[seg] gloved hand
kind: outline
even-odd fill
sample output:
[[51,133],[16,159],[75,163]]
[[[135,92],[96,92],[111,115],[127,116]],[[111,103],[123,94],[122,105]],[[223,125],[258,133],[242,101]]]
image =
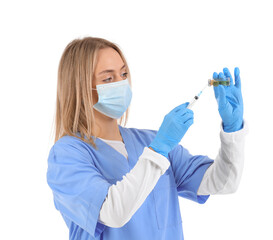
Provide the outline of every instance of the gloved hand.
[[233,79],[230,73],[228,68],[224,68],[223,71],[225,73],[219,72],[219,76],[215,71],[213,75],[213,79],[217,80],[218,78],[222,78],[226,79],[228,76],[230,79],[230,86],[226,86],[220,85],[216,87],[214,85],[214,91],[215,95],[218,105],[218,110],[223,122],[223,128],[225,132],[232,132],[240,130],[243,126],[243,101],[242,97],[241,88],[240,69],[236,67],[234,70],[235,82],[235,86],[233,83]]
[[180,142],[182,138],[185,134],[188,129],[193,123],[193,111],[187,108],[189,102],[180,105],[175,108],[166,115],[165,116],[163,121],[155,137],[148,147],[150,147],[157,152],[167,157],[169,152]]

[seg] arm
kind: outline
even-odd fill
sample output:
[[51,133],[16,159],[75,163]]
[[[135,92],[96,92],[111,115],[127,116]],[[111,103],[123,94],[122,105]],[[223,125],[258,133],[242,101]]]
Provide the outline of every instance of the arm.
[[196,202],[202,204],[206,202],[210,195],[205,196],[203,195],[198,195],[197,192],[203,177],[208,168],[210,167],[214,160],[209,158],[208,156],[202,155],[193,155],[185,148],[179,144],[169,153],[169,158],[177,187],[177,191],[179,196]]
[[215,98],[216,98],[218,105],[218,110],[222,120],[220,136],[221,142],[221,148],[215,162],[208,170],[204,176],[198,192],[200,194],[219,194],[232,193],[236,191],[238,187],[242,173],[244,158],[244,136],[247,132],[248,128],[244,126],[242,130],[244,124],[243,119],[243,101],[241,89],[241,84],[240,71],[238,67],[234,68],[235,84],[233,83],[233,79],[228,68],[224,68],[223,71],[218,74],[214,71],[213,79],[224,78],[230,78],[230,86],[222,86],[214,87]]
[[156,184],[161,175],[164,174],[170,163],[164,156],[149,149],[145,148],[134,168],[120,181],[113,185],[108,182],[95,166],[88,151],[82,143],[77,140],[72,142],[70,138],[64,138],[60,140],[51,148],[48,159],[47,182],[53,193],[55,206],[62,214],[86,231],[92,236],[96,238],[102,233],[106,225],[114,227],[121,227],[129,220],[145,200]]
[[124,176],[122,181],[118,181],[117,184],[112,185],[109,189],[107,196],[101,208],[99,217],[99,221],[105,225],[116,228],[121,227],[127,223],[138,209],[143,203],[155,186],[161,175],[163,175],[170,165],[170,163],[167,158],[160,154],[146,147],[145,146],[143,153],[132,170]]
[[248,132],[248,124],[244,120],[243,128],[239,131],[228,133],[224,132],[221,123],[221,130],[220,135],[221,143],[221,147],[217,156],[214,162],[208,169],[205,173],[199,188],[198,191],[198,195],[219,194],[225,194],[234,193],[237,189],[239,185],[242,174],[244,162],[244,150],[245,136]]

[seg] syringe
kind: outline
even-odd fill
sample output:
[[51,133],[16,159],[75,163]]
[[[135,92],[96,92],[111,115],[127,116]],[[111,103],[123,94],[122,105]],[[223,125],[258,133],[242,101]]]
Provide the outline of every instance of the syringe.
[[194,104],[199,98],[200,96],[203,92],[208,86],[212,86],[210,84],[206,84],[204,88],[195,96],[194,97],[187,107],[189,109],[191,109]]
[[218,80],[210,79],[208,80],[208,84],[206,84],[204,88],[195,96],[194,97],[187,107],[189,109],[191,109],[194,104],[199,98],[200,96],[203,92],[208,86],[216,86],[220,85],[229,86],[230,84],[230,79],[229,77],[226,79],[216,79]]

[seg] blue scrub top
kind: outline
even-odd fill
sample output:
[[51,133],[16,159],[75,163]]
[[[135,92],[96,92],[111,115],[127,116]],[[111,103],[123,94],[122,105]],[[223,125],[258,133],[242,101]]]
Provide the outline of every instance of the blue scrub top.
[[53,198],[55,207],[61,214],[69,230],[69,239],[74,240],[92,240],[96,239],[111,240],[133,240],[170,239],[174,240],[183,239],[182,221],[180,211],[178,196],[183,197],[202,204],[204,204],[210,195],[202,196],[197,195],[197,191],[207,168],[214,162],[206,156],[198,155],[193,156],[182,145],[178,144],[168,155],[170,166],[166,172],[159,179],[156,185],[152,191],[141,206],[124,226],[120,228],[112,228],[104,225],[98,221],[99,213],[101,207],[107,195],[109,187],[117,182],[122,180],[122,177],[132,169],[138,160],[139,156],[143,153],[144,147],[148,146],[155,136],[158,131],[146,129],[126,128],[118,125],[128,153],[128,160],[120,153],[103,141],[98,138],[95,140],[98,150],[94,149],[93,146],[75,137],[66,135],[61,138],[54,144],[50,150],[48,159],[47,182],[53,193]]

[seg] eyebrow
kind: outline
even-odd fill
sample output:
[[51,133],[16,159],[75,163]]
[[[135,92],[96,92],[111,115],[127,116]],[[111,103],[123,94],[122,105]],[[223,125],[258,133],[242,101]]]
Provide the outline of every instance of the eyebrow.
[[[108,69],[109,70],[105,70],[99,73],[98,75],[100,75],[104,73],[113,72],[114,72],[114,70]],[[125,63],[121,68],[120,70],[124,68],[125,68]]]

